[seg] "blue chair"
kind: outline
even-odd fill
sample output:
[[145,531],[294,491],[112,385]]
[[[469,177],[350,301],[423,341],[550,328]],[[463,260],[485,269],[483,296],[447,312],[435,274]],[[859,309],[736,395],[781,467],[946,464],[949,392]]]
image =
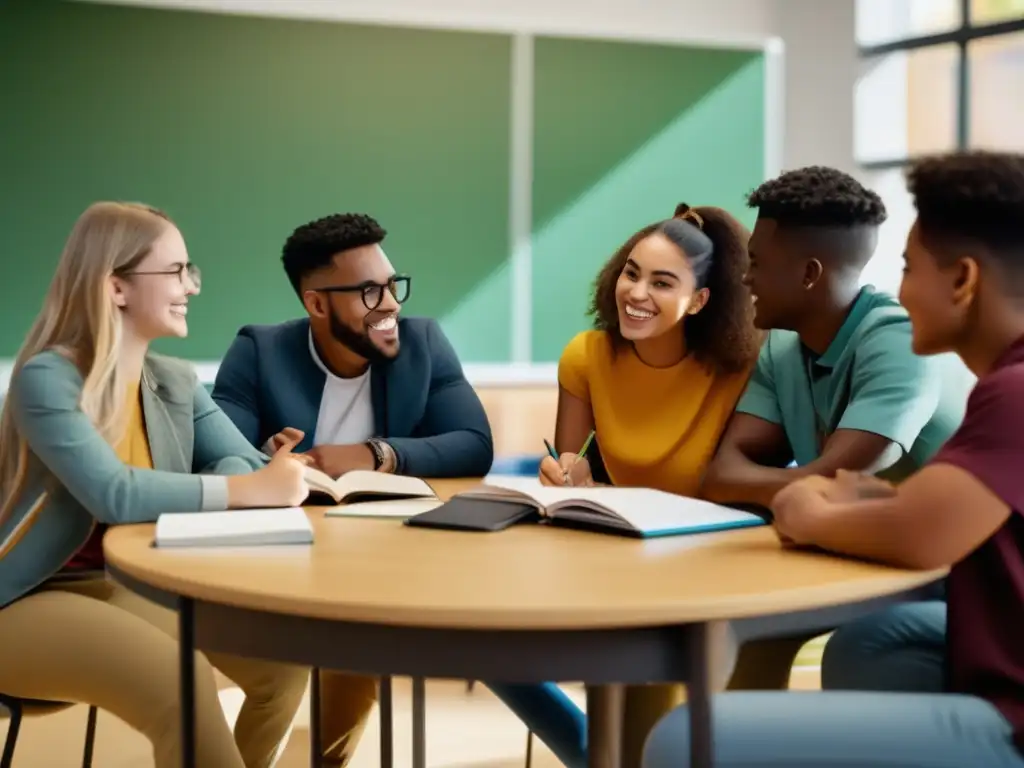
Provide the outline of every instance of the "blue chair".
[[538,475],[542,456],[538,455],[530,455],[526,456],[497,457],[492,464],[491,473],[503,475],[526,476],[534,477]]

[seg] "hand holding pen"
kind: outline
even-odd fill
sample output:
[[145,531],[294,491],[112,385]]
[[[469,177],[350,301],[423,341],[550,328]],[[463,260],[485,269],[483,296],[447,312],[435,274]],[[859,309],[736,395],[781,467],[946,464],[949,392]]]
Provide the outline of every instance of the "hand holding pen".
[[540,467],[540,480],[542,484],[552,486],[581,487],[589,487],[594,485],[590,466],[585,456],[594,437],[594,431],[592,431],[578,453],[564,452],[560,456],[546,439],[544,441],[548,454],[542,461]]

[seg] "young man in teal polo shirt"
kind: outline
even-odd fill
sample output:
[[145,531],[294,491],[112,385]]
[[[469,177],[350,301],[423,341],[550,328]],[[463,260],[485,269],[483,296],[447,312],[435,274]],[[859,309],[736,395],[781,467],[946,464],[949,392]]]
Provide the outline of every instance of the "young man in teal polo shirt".
[[[840,469],[869,473],[896,482],[923,465],[955,431],[963,415],[964,400],[950,384],[950,359],[919,357],[912,352],[910,319],[895,298],[859,284],[862,271],[873,254],[886,212],[879,196],[836,169],[815,166],[788,172],[752,192],[747,203],[759,212],[749,245],[750,264],[747,281],[755,301],[755,325],[769,332],[755,370],[704,480],[703,495],[718,502],[769,505],[774,495],[792,481],[810,474],[832,476]],[[809,636],[747,645],[740,651],[730,688],[785,688],[794,656]],[[945,626],[934,622],[938,645]]]

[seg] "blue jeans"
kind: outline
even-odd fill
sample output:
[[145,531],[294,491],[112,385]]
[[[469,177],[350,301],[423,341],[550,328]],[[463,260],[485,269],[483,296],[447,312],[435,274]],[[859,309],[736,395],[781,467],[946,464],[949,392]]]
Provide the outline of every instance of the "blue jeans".
[[585,768],[587,761],[587,725],[586,716],[574,702],[554,683],[534,684],[507,684],[487,683],[488,688],[544,743],[567,768]]
[[[822,683],[833,690],[797,693],[741,692],[717,695],[712,704],[716,768],[811,768],[983,768],[1024,768],[1024,757],[1013,746],[1011,726],[990,703],[975,697],[939,693],[944,687],[945,602],[932,601],[900,605],[840,628],[829,641],[823,661]],[[681,706],[664,718],[653,731],[645,748],[643,768],[684,768],[688,763],[688,712]],[[835,688],[859,688],[857,692]]]
[[[904,690],[920,692],[939,692],[943,690],[942,669],[944,651],[946,606],[943,600],[902,604],[882,614],[851,623],[834,633],[826,648],[822,664],[822,687],[856,690]],[[568,768],[581,768],[587,764],[587,716],[556,684],[494,684],[487,685]]]

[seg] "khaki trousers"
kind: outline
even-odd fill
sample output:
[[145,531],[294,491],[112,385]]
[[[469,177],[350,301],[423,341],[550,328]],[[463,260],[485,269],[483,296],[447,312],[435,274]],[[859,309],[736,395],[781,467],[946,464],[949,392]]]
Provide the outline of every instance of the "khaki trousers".
[[[179,768],[181,762],[177,615],[101,577],[78,580],[57,580],[0,611],[0,690],[12,696],[92,704],[117,716],[151,740],[156,768]],[[285,744],[308,682],[308,670],[300,667],[224,655],[196,653],[196,764],[213,768],[271,768]],[[213,667],[237,683],[246,695],[232,735],[219,701]]]

